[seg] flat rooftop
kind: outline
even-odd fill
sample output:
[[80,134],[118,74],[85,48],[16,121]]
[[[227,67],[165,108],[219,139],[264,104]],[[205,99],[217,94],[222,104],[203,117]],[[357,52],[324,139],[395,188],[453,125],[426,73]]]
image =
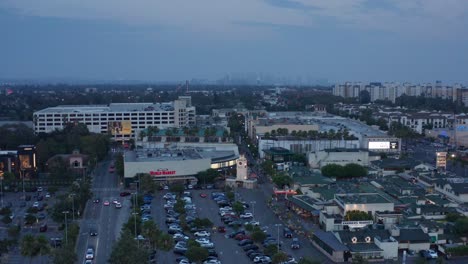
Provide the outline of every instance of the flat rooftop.
[[336,198],[341,201],[345,204],[371,204],[386,203],[390,203],[392,202],[385,198],[381,195],[376,193],[374,194],[349,194],[337,195]]
[[345,128],[358,134],[367,137],[390,137],[385,132],[367,125],[361,122],[343,117],[330,114],[326,113],[306,112],[269,112],[266,119],[270,120],[276,119],[279,123],[282,119],[284,123],[291,122],[301,122],[304,124],[314,124],[319,125],[321,131],[328,131],[331,129],[337,131],[341,128]]
[[35,113],[96,113],[119,112],[130,112],[134,111],[137,112],[149,111],[147,112],[158,111],[174,111],[173,102],[168,102],[166,103],[112,103],[108,105],[64,105],[53,107],[46,108],[38,111]]
[[221,162],[233,160],[238,158],[237,153],[233,150],[217,150],[213,147],[186,147],[184,148],[156,148],[140,149],[132,151],[126,152],[125,157],[125,162],[140,162],[163,161],[179,161],[188,160],[205,159],[209,158],[213,162]]

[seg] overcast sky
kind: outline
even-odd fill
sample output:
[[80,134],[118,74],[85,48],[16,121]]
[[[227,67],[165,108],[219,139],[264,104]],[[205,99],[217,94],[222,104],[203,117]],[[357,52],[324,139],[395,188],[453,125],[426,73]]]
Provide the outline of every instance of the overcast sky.
[[163,81],[196,78],[217,79],[227,73],[246,72],[258,72],[293,76],[304,75],[336,81],[393,81],[430,82],[441,80],[448,83],[459,82],[468,83],[468,0],[165,0],[0,0],[0,77],[27,78],[68,78],[110,80],[126,79]]

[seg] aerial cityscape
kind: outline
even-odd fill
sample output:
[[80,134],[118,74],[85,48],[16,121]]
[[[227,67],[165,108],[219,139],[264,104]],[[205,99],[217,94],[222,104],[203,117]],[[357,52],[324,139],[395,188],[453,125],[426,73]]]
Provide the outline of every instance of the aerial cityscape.
[[7,36],[0,45],[0,263],[106,264],[226,264],[263,263],[286,264],[351,263],[468,263],[468,52],[468,2],[460,0],[441,1],[391,0],[386,1],[340,0],[135,1],[7,1],[0,1],[0,26],[0,35]]

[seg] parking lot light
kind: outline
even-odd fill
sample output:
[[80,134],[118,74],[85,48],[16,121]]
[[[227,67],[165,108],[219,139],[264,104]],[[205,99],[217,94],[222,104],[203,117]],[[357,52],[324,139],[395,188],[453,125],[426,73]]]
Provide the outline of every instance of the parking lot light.
[[279,232],[279,228],[283,225],[281,224],[275,224],[275,225],[277,228],[277,250],[279,253],[280,247]]
[[252,220],[255,220],[255,207],[256,201],[250,201],[250,203],[252,206],[252,217],[253,215]]

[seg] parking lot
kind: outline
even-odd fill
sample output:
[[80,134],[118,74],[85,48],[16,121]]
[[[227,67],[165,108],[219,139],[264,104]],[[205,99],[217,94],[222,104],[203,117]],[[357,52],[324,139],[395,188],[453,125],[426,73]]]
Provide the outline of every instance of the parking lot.
[[[297,260],[301,257],[307,256],[325,263],[331,263],[322,254],[318,252],[306,238],[298,236],[293,233],[293,237],[297,238],[300,245],[300,249],[291,249],[292,238],[284,238],[283,233],[284,224],[278,218],[267,205],[266,198],[263,192],[257,189],[256,190],[238,189],[236,199],[250,205],[246,212],[254,213],[252,220],[259,221],[260,225],[271,237],[275,241],[279,238],[283,251]],[[219,206],[211,197],[211,192],[219,192],[219,190],[189,190],[192,195],[192,201],[196,208],[198,218],[208,218],[213,222],[214,227],[211,231],[211,240],[218,255],[218,259],[223,263],[229,264],[240,263],[252,263],[252,260],[248,258],[244,251],[238,244],[239,241],[228,237],[228,234],[235,230],[223,223],[219,214]],[[163,197],[167,191],[160,191],[154,199],[152,212],[153,218],[163,231],[169,231],[166,222],[166,213],[164,207],[165,201]],[[177,263],[176,258],[180,257],[171,251],[165,252],[158,252],[158,263]],[[216,228],[220,226],[226,226],[226,233],[218,233]],[[206,194],[205,198],[200,196],[201,193]],[[242,222],[246,222],[250,220],[242,220]]]
[[[4,192],[3,199],[3,207],[9,207],[11,211],[10,217],[12,221],[8,224],[6,224],[2,221],[0,221],[0,239],[4,239],[8,237],[8,228],[12,226],[17,225],[21,227],[19,238],[21,241],[21,237],[27,234],[37,235],[41,234],[48,238],[62,238],[62,232],[58,230],[58,225],[52,220],[47,211],[55,204],[57,195],[60,195],[60,191],[55,194],[48,194],[46,187],[42,191],[26,192],[23,195],[23,191],[15,192]],[[7,254],[7,263],[24,263],[30,260],[21,255],[19,248],[16,246]],[[30,214],[35,216],[37,219],[30,224],[26,224],[25,217],[28,213],[28,209]],[[48,257],[35,257],[32,262],[47,262]],[[37,212],[31,211],[33,207],[37,208]]]

